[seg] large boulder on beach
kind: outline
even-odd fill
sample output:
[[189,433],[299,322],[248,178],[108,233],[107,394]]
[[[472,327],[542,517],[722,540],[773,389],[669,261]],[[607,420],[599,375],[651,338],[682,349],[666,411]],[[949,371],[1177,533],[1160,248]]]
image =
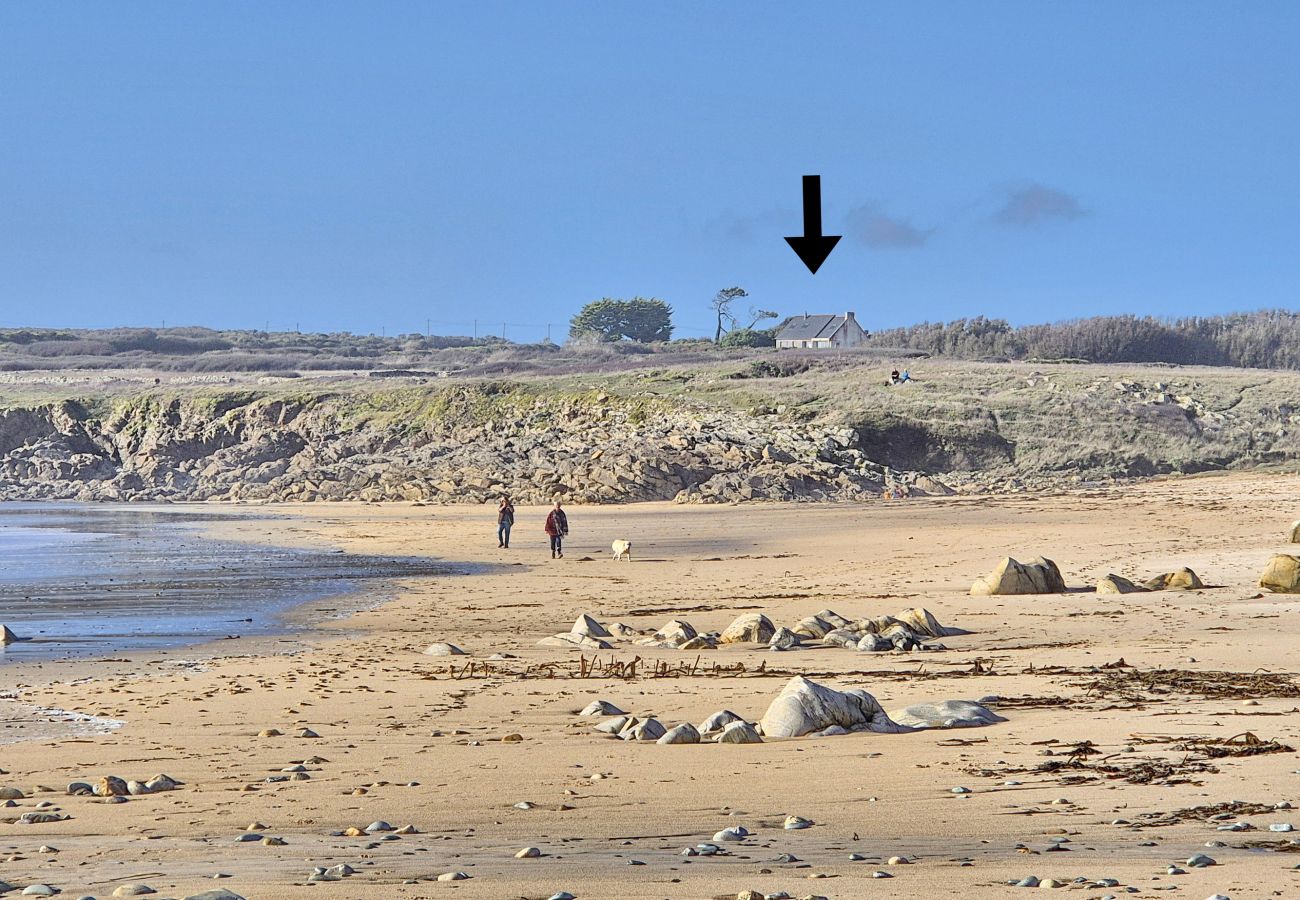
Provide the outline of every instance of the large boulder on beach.
[[888,651],[894,649],[892,642],[878,633],[870,632],[863,635],[856,645],[856,650],[867,652],[879,652]]
[[704,735],[710,735],[722,731],[730,722],[743,721],[742,717],[729,710],[722,710],[709,715],[698,727],[698,731]]
[[1098,580],[1096,588],[1097,595],[1115,595],[1147,592],[1147,588],[1119,575],[1111,573]]
[[1021,563],[1010,557],[1006,557],[988,574],[976,580],[969,591],[972,596],[1064,593],[1067,589],[1058,567],[1053,561],[1041,556],[1028,563]]
[[759,613],[748,613],[737,617],[733,622],[724,629],[719,638],[721,643],[766,643],[770,641],[775,631],[775,627],[768,617]]
[[94,795],[102,797],[119,796],[126,796],[130,792],[126,781],[116,776],[105,776],[96,781],[92,788]]
[[809,616],[799,621],[789,630],[802,637],[821,639],[835,627],[831,624],[817,616]]
[[856,647],[861,637],[855,632],[840,628],[836,628],[826,634],[823,639],[823,643],[828,646],[844,647],[852,649]]
[[457,646],[453,644],[445,642],[435,642],[426,647],[423,653],[426,655],[442,657],[450,656],[465,655],[465,651]]
[[1277,593],[1300,593],[1300,557],[1287,554],[1277,554],[1269,561],[1259,581],[1260,586]]
[[982,726],[1007,721],[981,704],[964,700],[947,700],[942,702],[917,704],[900,710],[890,712],[889,717],[899,725],[917,729],[930,728],[953,728]]
[[874,697],[862,690],[838,691],[801,676],[794,676],[783,688],[764,714],[760,723],[763,735],[770,738],[795,737],[817,733],[833,727],[848,731],[867,731],[883,733],[897,733],[905,730],[891,720]]
[[852,621],[829,609],[823,609],[815,614],[815,617],[830,625],[832,629],[845,628],[851,625]]
[[728,724],[715,739],[715,743],[730,744],[740,744],[763,743],[762,737],[751,723],[743,721],[736,721]]
[[697,636],[697,631],[691,624],[683,620],[674,619],[665,624],[660,630],[655,633],[654,639],[662,644],[681,646]]
[[696,744],[700,743],[701,736],[698,730],[690,723],[684,723],[667,730],[662,736],[657,739],[656,743],[663,745],[682,744]]
[[1300,519],[1292,524],[1289,533],[1288,539],[1290,543],[1300,543]]
[[1151,591],[1174,590],[1193,590],[1202,588],[1205,586],[1195,572],[1189,568],[1184,567],[1175,571],[1160,575],[1145,582],[1145,587]]
[[893,648],[902,651],[922,650],[928,649],[923,643],[918,635],[905,625],[898,623],[880,633],[879,637],[889,641]]
[[932,613],[924,608],[917,607],[902,611],[894,616],[885,618],[892,620],[891,624],[902,624],[916,634],[931,637],[941,637],[961,635],[965,633],[960,629],[943,626]]
[[578,715],[584,717],[612,716],[625,715],[624,711],[611,702],[601,699],[593,701],[581,710]]
[[769,650],[780,651],[784,651],[793,649],[801,644],[802,639],[799,634],[787,628],[783,627],[778,629],[773,635],[769,645]]
[[666,728],[656,719],[652,717],[641,720],[636,720],[631,724],[618,733],[618,737],[626,741],[656,741],[666,733]]
[[590,615],[584,614],[578,617],[571,629],[572,633],[585,635],[592,638],[598,639],[611,638],[611,633]]
[[0,624],[0,646],[11,644],[19,640],[18,636],[9,629],[7,625]]
[[608,650],[613,648],[606,641],[570,632],[551,636],[538,641],[536,646],[568,649],[597,650]]

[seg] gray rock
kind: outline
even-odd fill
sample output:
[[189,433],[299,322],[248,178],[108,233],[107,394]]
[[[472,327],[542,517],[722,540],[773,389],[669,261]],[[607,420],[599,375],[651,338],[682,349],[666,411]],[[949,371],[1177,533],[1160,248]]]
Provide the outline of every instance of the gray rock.
[[614,716],[623,715],[624,711],[620,709],[614,704],[604,700],[596,700],[591,703],[581,711],[578,715],[585,717],[608,716]]
[[953,728],[982,726],[1007,721],[1004,717],[999,716],[980,704],[963,700],[946,700],[935,703],[918,704],[890,712],[888,717],[899,725],[914,728]]
[[735,827],[724,829],[717,832],[713,835],[712,840],[716,842],[736,842],[744,840],[752,834],[743,826],[735,826]]
[[692,725],[688,723],[684,723],[667,730],[656,742],[661,745],[680,744],[700,744],[701,736],[698,730]]
[[607,650],[612,649],[612,645],[603,640],[572,633],[563,633],[544,638],[537,642],[537,646],[542,647],[568,649],[595,650]]
[[787,651],[799,646],[802,640],[800,635],[789,629],[782,627],[775,632],[769,644],[769,649],[776,651]]
[[712,714],[698,726],[698,730],[701,735],[708,736],[722,731],[730,722],[743,721],[742,717],[729,710],[722,710]]
[[877,633],[867,633],[857,642],[856,649],[860,651],[869,652],[881,652],[893,649],[893,643],[888,639]]
[[571,629],[571,633],[579,634],[596,639],[604,639],[612,637],[611,633],[590,615],[584,614],[578,617]]
[[747,613],[739,616],[723,630],[719,639],[721,643],[765,643],[770,641],[775,631],[773,624],[766,616],[758,613]]
[[93,785],[93,793],[97,796],[105,797],[110,796],[120,796],[127,795],[129,791],[127,783],[122,779],[115,776],[105,776]]
[[825,645],[855,649],[861,639],[857,633],[843,629],[837,628],[827,633],[823,638]]
[[689,651],[708,650],[715,649],[717,645],[717,639],[710,635],[697,635],[681,644],[680,649],[684,651]]
[[832,624],[816,616],[811,616],[801,620],[789,630],[798,636],[816,639],[821,639],[834,628]]
[[800,676],[795,676],[786,684],[765,713],[761,721],[763,735],[770,737],[796,737],[822,731],[833,726],[839,726],[850,731],[870,731],[882,733],[897,733],[909,730],[892,721],[872,696],[863,690],[837,691]]
[[459,647],[453,644],[445,642],[434,642],[427,646],[423,652],[426,655],[441,657],[465,655],[465,651]]
[[747,722],[739,721],[729,723],[715,739],[716,743],[741,744],[761,743],[764,741],[754,726]]
[[647,741],[656,741],[666,733],[664,726],[655,718],[646,718],[620,732],[618,736],[624,740]]
[[635,723],[635,717],[623,714],[595,725],[595,730],[608,734],[615,735],[619,733],[631,723]]

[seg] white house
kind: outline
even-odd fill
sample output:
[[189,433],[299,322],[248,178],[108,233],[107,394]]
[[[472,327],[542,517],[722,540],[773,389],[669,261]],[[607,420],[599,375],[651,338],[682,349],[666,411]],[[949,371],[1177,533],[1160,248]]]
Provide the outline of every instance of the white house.
[[861,346],[865,341],[867,334],[857,321],[854,312],[850,311],[841,315],[825,314],[796,316],[787,321],[776,336],[778,349],[810,349],[851,348]]

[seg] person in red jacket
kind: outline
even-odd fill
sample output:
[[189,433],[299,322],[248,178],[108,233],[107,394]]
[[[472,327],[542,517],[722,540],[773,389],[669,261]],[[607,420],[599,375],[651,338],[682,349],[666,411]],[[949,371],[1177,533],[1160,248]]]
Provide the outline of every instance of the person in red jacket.
[[561,501],[556,500],[554,507],[549,513],[545,522],[545,532],[550,538],[551,555],[553,559],[563,557],[562,548],[563,539],[569,532],[567,517],[562,508]]

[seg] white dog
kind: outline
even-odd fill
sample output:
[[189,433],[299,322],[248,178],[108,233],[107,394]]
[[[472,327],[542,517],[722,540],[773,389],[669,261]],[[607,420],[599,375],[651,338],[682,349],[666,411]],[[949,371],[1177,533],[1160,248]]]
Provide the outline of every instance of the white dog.
[[616,540],[612,542],[613,559],[617,561],[621,559],[631,562],[631,551],[632,545],[630,541],[622,540]]

